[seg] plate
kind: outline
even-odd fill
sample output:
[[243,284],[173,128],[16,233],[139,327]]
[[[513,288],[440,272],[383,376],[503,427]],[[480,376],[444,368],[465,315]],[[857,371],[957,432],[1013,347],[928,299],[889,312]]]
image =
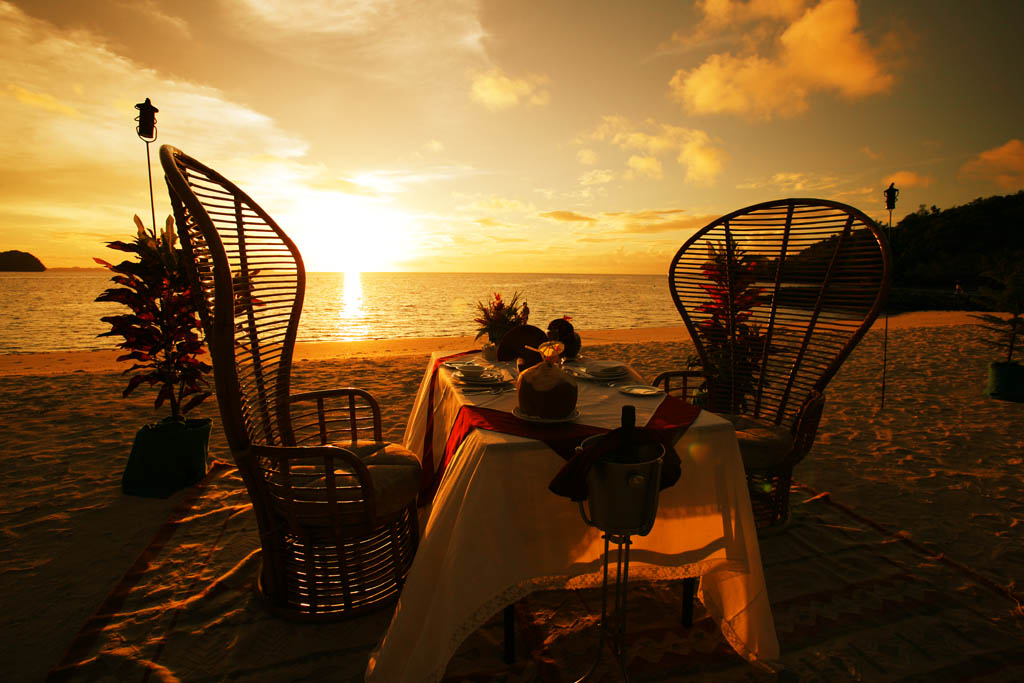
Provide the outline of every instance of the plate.
[[628,368],[620,362],[612,361],[592,361],[585,366],[584,371],[588,374],[595,377],[608,379],[622,376],[628,373]]
[[663,394],[663,390],[653,386],[647,385],[626,385],[617,387],[620,392],[624,394],[636,396],[655,396]]
[[450,361],[447,361],[442,364],[449,369],[455,371],[459,370],[461,366],[470,365],[478,365],[475,361],[469,360],[454,360]]
[[453,377],[457,382],[462,384],[481,385],[499,384],[504,382],[505,378],[501,373],[494,371],[486,371],[482,374],[476,377],[470,377],[463,375],[460,371],[455,371]]
[[525,421],[544,424],[554,424],[568,422],[576,419],[580,414],[578,409],[574,409],[570,414],[562,418],[545,418],[529,415],[521,412],[518,407],[514,407],[512,412],[516,417]]
[[590,372],[584,367],[564,366],[562,367],[571,374],[579,378],[601,382],[606,381],[610,381],[627,377],[629,373],[628,368],[621,366],[623,371],[607,374],[598,375]]

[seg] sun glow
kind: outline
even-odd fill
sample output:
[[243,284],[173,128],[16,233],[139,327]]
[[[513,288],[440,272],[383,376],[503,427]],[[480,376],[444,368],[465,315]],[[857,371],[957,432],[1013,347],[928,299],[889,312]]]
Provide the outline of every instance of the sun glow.
[[412,223],[408,215],[375,199],[332,192],[304,190],[301,198],[292,200],[293,209],[282,215],[281,226],[294,240],[302,255],[306,272],[355,272],[392,271],[400,263],[411,256],[410,239]]
[[363,291],[361,281],[361,273],[357,271],[345,271],[341,294],[341,309],[338,314],[337,330],[342,341],[355,341],[368,338],[370,334],[370,327],[366,320],[366,312],[363,307]]

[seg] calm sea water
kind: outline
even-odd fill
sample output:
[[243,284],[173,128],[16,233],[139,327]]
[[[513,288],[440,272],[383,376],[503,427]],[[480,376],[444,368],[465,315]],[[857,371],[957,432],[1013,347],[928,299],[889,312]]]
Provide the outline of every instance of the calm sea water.
[[[517,290],[529,302],[532,323],[544,328],[551,319],[569,314],[579,330],[672,326],[681,324],[668,290],[667,275],[466,274],[462,273],[311,273],[307,275],[307,292],[298,335],[299,341],[335,341],[475,335],[475,303],[499,291],[507,299]],[[93,301],[109,284],[109,272],[98,271],[49,271],[42,273],[0,273],[0,353],[113,349],[117,339],[96,336],[108,328],[99,318],[124,311],[123,306]]]

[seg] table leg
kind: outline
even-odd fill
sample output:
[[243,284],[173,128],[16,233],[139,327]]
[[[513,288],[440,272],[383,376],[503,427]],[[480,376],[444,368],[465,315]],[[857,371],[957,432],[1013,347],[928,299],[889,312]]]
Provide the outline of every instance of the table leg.
[[504,607],[504,659],[507,664],[512,665],[515,660],[515,623],[514,604]]
[[681,624],[685,627],[692,627],[693,619],[693,605],[695,598],[695,592],[697,580],[694,576],[683,580],[683,590]]

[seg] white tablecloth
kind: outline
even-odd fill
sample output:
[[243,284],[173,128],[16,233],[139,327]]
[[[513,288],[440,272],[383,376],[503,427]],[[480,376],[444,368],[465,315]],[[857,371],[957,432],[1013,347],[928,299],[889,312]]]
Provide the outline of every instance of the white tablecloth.
[[[503,607],[536,590],[600,585],[603,547],[601,533],[582,522],[577,504],[549,492],[548,485],[565,461],[541,442],[477,428],[468,435],[450,463],[434,499],[415,559],[388,630],[371,656],[365,679],[371,682],[388,683],[440,680],[449,660],[464,639]],[[679,483],[661,492],[656,522],[648,537],[633,536],[629,579],[670,579],[701,576],[698,595],[735,651],[752,661],[778,658],[778,644],[768,599],[743,467],[732,425],[706,410],[674,445],[683,469]],[[447,437],[460,407],[466,403],[509,411],[516,405],[516,394],[463,394],[451,381],[451,372],[442,366],[438,372],[434,400],[434,465],[439,467]],[[635,404],[638,426],[646,423],[663,398],[633,397],[596,383],[579,381],[578,422],[610,428],[618,426],[623,403]],[[405,445],[416,453],[422,453],[428,413],[428,388],[436,353],[428,366],[405,435]]]

